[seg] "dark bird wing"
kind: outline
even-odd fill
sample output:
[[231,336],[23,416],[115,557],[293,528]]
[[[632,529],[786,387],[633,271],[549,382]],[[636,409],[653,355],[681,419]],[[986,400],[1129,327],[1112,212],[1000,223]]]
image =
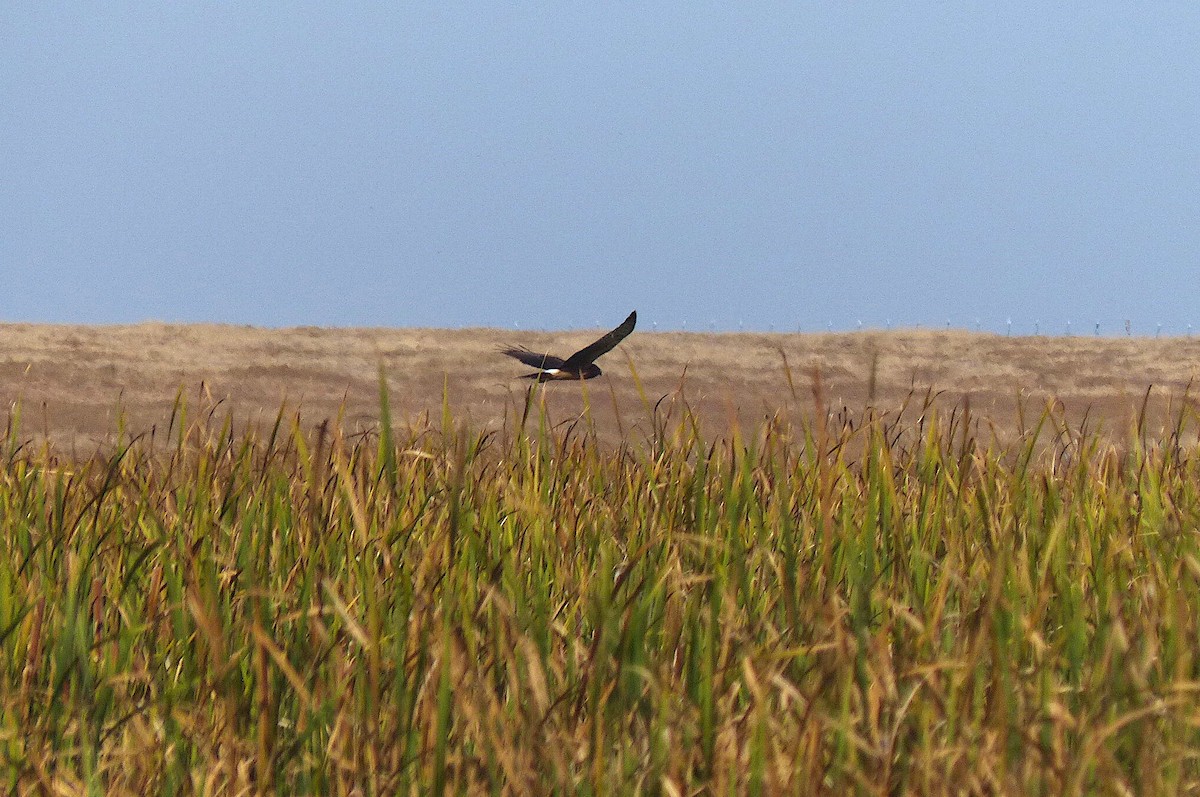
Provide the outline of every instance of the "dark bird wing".
[[536,353],[524,348],[509,348],[502,350],[502,353],[518,360],[528,366],[541,369],[562,369],[565,363],[561,358],[547,354]]
[[606,334],[595,342],[571,355],[564,363],[566,368],[578,368],[590,363],[611,350],[633,331],[636,324],[637,315],[635,310],[616,328]]

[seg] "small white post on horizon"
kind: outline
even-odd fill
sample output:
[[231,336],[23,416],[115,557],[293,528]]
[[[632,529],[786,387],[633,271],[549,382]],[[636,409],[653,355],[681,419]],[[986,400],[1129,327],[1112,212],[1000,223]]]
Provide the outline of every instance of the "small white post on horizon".
[[1066,322],[1066,336],[1071,336],[1071,321],[1068,319]]
[[1007,333],[1006,331],[1007,336],[1011,336],[1012,322],[1011,316],[1009,317],[1007,319]]

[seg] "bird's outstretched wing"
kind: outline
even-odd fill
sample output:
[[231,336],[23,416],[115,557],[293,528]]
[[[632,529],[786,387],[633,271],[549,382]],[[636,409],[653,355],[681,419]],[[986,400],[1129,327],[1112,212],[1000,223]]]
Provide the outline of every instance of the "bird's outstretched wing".
[[561,358],[547,354],[536,353],[524,348],[506,348],[502,353],[518,360],[528,366],[541,369],[562,369],[565,363]]
[[593,343],[569,356],[564,364],[565,369],[577,368],[592,362],[612,349],[633,331],[636,324],[637,315],[635,310],[618,327],[609,332]]

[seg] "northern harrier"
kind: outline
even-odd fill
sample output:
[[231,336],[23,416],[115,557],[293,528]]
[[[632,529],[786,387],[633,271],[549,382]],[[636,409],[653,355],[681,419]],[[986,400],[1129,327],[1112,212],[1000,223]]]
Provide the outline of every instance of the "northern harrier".
[[594,364],[595,360],[612,349],[633,331],[636,324],[637,315],[635,310],[619,326],[588,346],[576,352],[564,360],[553,355],[536,353],[524,348],[504,348],[503,353],[539,370],[521,377],[538,381],[591,379],[601,375],[601,369]]

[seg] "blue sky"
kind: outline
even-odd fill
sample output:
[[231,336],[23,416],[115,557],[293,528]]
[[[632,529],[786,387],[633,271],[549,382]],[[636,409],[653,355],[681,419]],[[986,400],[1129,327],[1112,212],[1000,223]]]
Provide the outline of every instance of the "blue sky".
[[613,325],[636,307],[645,328],[811,330],[917,325],[1050,332],[1117,332],[1128,318],[1137,333],[1200,331],[1197,258],[1200,234],[1200,6],[1192,3],[1005,3],[982,9],[942,3],[847,3],[468,4],[14,3],[0,11],[0,320],[57,322],[212,321],[262,325],[496,326],[551,329]]

